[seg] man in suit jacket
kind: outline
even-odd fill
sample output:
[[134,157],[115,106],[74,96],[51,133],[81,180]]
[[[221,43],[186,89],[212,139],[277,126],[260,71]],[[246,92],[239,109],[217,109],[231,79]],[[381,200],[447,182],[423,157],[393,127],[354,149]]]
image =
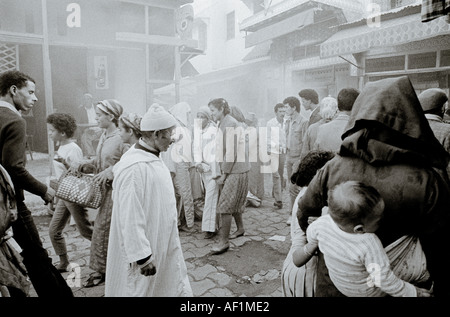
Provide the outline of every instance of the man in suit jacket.
[[35,94],[35,81],[27,75],[17,71],[9,71],[0,74],[0,162],[9,174],[14,184],[18,214],[18,218],[12,225],[15,239],[23,250],[21,254],[29,276],[39,297],[73,297],[72,292],[61,275],[52,264],[47,252],[43,247],[39,234],[30,211],[24,203],[24,190],[41,197],[47,203],[52,202],[56,192],[32,176],[25,167],[26,122],[20,113],[31,110],[38,100]]

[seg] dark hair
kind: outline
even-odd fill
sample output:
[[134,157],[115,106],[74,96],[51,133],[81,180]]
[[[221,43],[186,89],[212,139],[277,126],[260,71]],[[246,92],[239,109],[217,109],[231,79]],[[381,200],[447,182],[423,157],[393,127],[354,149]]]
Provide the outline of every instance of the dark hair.
[[293,96],[289,97],[288,96],[285,100],[284,98],[283,104],[287,104],[291,107],[295,107],[296,111],[299,112],[300,112],[300,100],[297,98]]
[[439,107],[428,110],[423,112],[425,114],[432,114],[440,116],[442,118],[443,118],[445,113],[444,106],[444,105],[441,107]]
[[16,70],[12,70],[14,71],[7,71],[1,74],[0,75],[0,96],[5,96],[7,95],[10,88],[15,85],[19,89],[25,87],[28,81],[35,83],[35,82],[36,81],[26,74]]
[[309,152],[300,162],[297,171],[293,173],[290,179],[292,184],[295,184],[302,187],[308,186],[311,181],[314,177],[318,170],[321,168],[330,160],[335,156],[334,152],[328,151],[314,151]]
[[345,89],[341,89],[339,93],[337,98],[338,102],[338,109],[341,111],[351,111],[353,107],[355,101],[359,95],[360,93],[357,89],[351,88],[343,88]]
[[304,89],[299,92],[299,96],[307,100],[310,100],[312,103],[317,104],[319,103],[319,97],[317,92],[313,89]]
[[274,108],[274,112],[277,113],[280,108],[284,108],[285,107],[283,103],[279,103],[277,104],[276,104]]
[[336,221],[343,224],[348,224],[357,225],[365,218],[374,212],[377,205],[383,200],[379,192],[373,187],[358,181],[347,181],[337,185],[328,192],[328,204],[330,216]]
[[77,128],[76,120],[75,119],[71,114],[65,113],[52,113],[54,114],[50,114],[47,118],[47,123],[53,125],[53,126],[57,131],[61,133],[65,133],[68,138],[74,137],[73,136]]
[[217,109],[219,110],[223,110],[224,115],[230,114],[231,113],[231,109],[227,101],[223,98],[212,99],[208,104],[208,106],[213,106]]

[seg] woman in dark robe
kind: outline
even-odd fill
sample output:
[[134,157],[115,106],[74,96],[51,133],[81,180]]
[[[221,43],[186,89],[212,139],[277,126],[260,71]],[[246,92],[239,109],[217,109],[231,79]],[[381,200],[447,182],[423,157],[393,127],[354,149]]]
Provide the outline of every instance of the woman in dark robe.
[[[361,181],[377,189],[385,200],[385,215],[376,233],[385,247],[405,235],[418,236],[427,260],[427,268],[431,275],[431,279],[428,284],[420,286],[429,289],[434,282],[434,296],[449,296],[449,276],[444,259],[445,249],[450,243],[450,194],[449,183],[445,170],[450,157],[435,137],[423,113],[415,91],[408,77],[403,76],[368,83],[355,102],[348,124],[342,136],[343,141],[338,155],[321,169],[310,183],[306,192],[298,204],[297,218],[302,229],[306,230],[308,226],[308,218],[321,216],[322,207],[327,205],[327,191],[342,182],[350,180]],[[316,287],[316,296],[342,296],[329,279],[323,259],[319,253],[319,258]]]

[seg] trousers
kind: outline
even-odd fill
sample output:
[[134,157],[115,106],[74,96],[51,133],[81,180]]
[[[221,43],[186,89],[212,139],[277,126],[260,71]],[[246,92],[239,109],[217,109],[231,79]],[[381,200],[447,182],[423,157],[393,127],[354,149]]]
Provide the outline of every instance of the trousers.
[[28,275],[39,297],[51,298],[58,297],[73,297],[73,293],[65,280],[52,263],[51,259],[43,246],[36,226],[30,211],[23,202],[17,202],[18,214],[18,219],[12,225],[14,238],[22,250],[21,254],[23,258],[23,263],[27,270]]

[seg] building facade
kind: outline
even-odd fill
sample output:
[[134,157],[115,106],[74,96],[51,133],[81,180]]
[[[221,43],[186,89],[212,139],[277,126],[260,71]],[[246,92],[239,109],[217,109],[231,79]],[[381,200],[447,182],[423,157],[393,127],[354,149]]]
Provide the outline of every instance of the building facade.
[[195,47],[196,43],[183,38],[180,25],[186,17],[179,17],[180,7],[191,4],[194,0],[137,0],[133,1],[89,0],[20,0],[0,0],[0,72],[12,69],[18,69],[31,75],[37,81],[37,95],[39,100],[32,112],[24,115],[27,121],[28,134],[33,136],[33,150],[43,152],[52,151],[52,145],[47,136],[46,123],[46,116],[53,112],[64,112],[73,113],[81,103],[83,94],[88,93],[92,94],[95,101],[112,98],[119,100],[128,112],[144,113],[153,100],[153,90],[174,81],[174,75],[176,71],[177,51],[180,47]]
[[[196,107],[206,104],[208,100],[217,97],[228,98],[231,104],[239,106],[248,112],[255,112],[262,123],[273,116],[273,106],[288,96],[297,96],[300,89],[311,88],[318,91],[320,99],[327,96],[335,97],[343,87],[362,89],[367,82],[391,76],[408,75],[418,93],[429,87],[440,87],[448,92],[449,42],[449,26],[444,16],[425,23],[421,21],[421,0],[260,0],[222,1],[208,0],[195,10],[194,36],[205,53],[190,60],[200,74],[182,79],[182,97]],[[236,38],[234,42],[227,38],[228,27],[227,19],[232,11],[238,12]]]

